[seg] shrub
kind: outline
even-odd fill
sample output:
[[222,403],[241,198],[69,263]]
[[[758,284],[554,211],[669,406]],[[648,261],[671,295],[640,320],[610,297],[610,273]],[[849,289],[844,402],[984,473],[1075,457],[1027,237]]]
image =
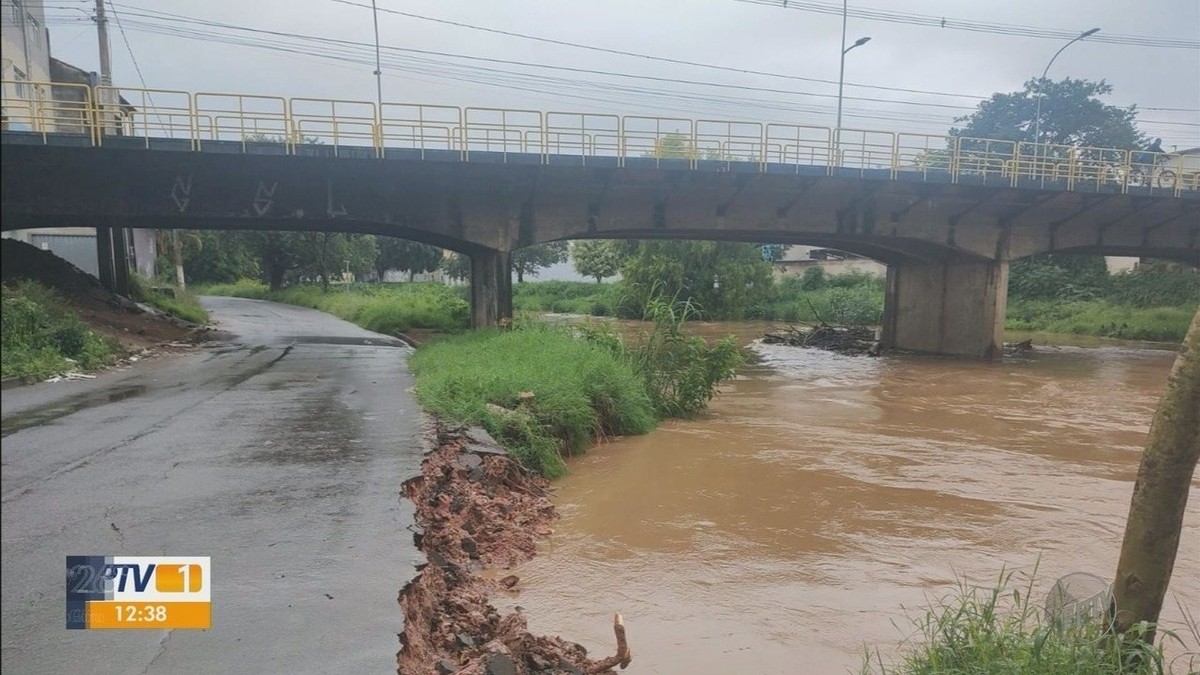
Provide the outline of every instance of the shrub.
[[34,282],[25,281],[13,286],[4,285],[3,292],[0,336],[0,369],[3,377],[26,377],[41,378],[72,369],[75,365],[84,369],[99,368],[110,362],[117,348],[113,342],[92,332],[67,305],[51,290]]
[[188,292],[173,287],[170,294],[158,291],[151,285],[149,281],[137,275],[130,275],[130,294],[135,300],[151,306],[175,317],[192,323],[202,325],[207,324],[209,317],[208,312],[201,306],[197,297]]
[[709,346],[702,337],[686,334],[684,324],[694,316],[696,310],[690,302],[654,298],[648,302],[646,319],[653,322],[653,328],[639,336],[626,353],[637,372],[642,373],[646,388],[655,409],[661,417],[693,417],[704,409],[715,394],[719,383],[731,377],[743,361],[733,336]]

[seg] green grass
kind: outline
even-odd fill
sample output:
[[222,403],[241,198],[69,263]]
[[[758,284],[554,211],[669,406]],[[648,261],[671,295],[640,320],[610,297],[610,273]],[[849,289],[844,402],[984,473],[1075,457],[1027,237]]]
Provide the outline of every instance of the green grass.
[[[1100,619],[1052,624],[1044,619],[1042,609],[1030,596],[1033,586],[1032,576],[1026,583],[1018,583],[1011,572],[1005,572],[992,588],[973,588],[962,582],[955,594],[937,603],[912,620],[916,635],[904,644],[897,662],[889,665],[877,651],[866,654],[861,672],[865,675],[1150,675],[1163,672],[1163,650],[1133,640],[1107,639]],[[1179,639],[1169,634],[1161,639]]]
[[135,300],[147,304],[175,317],[194,324],[203,325],[207,324],[209,320],[209,314],[200,304],[197,296],[189,292],[173,288],[169,294],[156,290],[148,280],[136,275],[130,275],[130,281],[131,287],[130,292]]
[[549,312],[604,316],[614,316],[619,303],[621,287],[618,283],[601,283],[570,281],[545,281],[543,282],[527,282],[514,284],[514,310],[520,312]]
[[293,286],[274,292],[257,281],[241,280],[235,283],[208,286],[197,290],[202,294],[262,299],[307,307],[330,313],[372,331],[392,335],[414,329],[427,329],[449,332],[465,329],[469,321],[469,306],[463,288],[432,283],[376,284],[357,284],[349,286],[333,286],[327,292],[318,285]]
[[1013,299],[1008,305],[1006,329],[1156,341],[1177,342],[1183,340],[1196,306],[1136,307],[1118,305],[1106,300],[1063,301],[1059,300],[1027,300]]
[[112,341],[89,330],[76,313],[53,291],[35,282],[26,281],[3,286],[2,335],[0,346],[0,371],[3,377],[44,378],[59,373],[77,369],[89,370],[101,367],[111,362],[119,348]]
[[[427,410],[454,422],[483,425],[523,465],[546,476],[557,477],[566,470],[561,457],[582,451],[598,437],[647,433],[658,421],[639,375],[628,362],[604,347],[578,338],[566,329],[534,325],[511,331],[486,330],[452,337],[421,347],[409,361],[417,378],[416,395]],[[512,414],[489,409],[488,404],[519,412]],[[522,402],[521,392],[533,393],[532,399]]]

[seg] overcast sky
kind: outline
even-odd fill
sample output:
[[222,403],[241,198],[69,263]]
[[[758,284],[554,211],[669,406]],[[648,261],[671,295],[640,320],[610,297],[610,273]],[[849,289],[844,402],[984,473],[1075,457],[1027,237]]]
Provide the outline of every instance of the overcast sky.
[[[835,0],[801,2],[706,0],[377,0],[384,59],[383,96],[387,101],[788,122],[833,126],[842,18],[803,8],[836,8]],[[130,48],[148,87],[175,89],[375,100],[372,16],[369,0],[293,0],[117,0],[111,5],[124,32],[111,25],[114,80],[119,85],[139,85]],[[1109,103],[1139,106],[1142,131],[1164,139],[1164,148],[1200,145],[1200,0],[1010,0],[984,3],[947,0],[851,1],[851,10],[884,10],[946,18],[949,27],[962,20],[1078,32],[1099,26],[1102,36],[1135,36],[1190,41],[1190,49],[1103,43],[1090,38],[1070,46],[1055,62],[1048,76],[1105,79],[1114,87]],[[872,41],[847,55],[844,127],[940,133],[981,98],[997,91],[1012,91],[1039,74],[1064,41],[850,17],[848,40],[870,35]],[[96,30],[89,18],[92,0],[46,0],[53,55],[89,70],[98,69]],[[807,79],[793,79],[678,64],[542,42],[393,14],[390,10],[624,52]],[[515,61],[663,79],[655,80],[523,66],[496,61]],[[193,20],[271,31],[276,35],[197,23]],[[769,92],[709,86],[704,83],[779,90]],[[267,41],[290,52],[246,45]],[[317,43],[291,34],[343,41]],[[437,56],[387,48],[441,52]]]

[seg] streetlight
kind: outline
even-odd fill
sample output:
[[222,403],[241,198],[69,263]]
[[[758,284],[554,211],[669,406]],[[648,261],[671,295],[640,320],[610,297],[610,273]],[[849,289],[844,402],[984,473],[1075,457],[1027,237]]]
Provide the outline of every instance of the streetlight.
[[840,135],[842,123],[843,92],[844,84],[845,57],[848,52],[869,42],[871,37],[861,37],[850,46],[846,47],[846,38],[848,7],[848,0],[843,0],[843,20],[841,46],[842,48],[840,60],[838,97],[837,102],[836,139],[835,144],[838,154],[838,165],[841,165],[840,140]]
[[1040,128],[1041,118],[1040,113],[1042,101],[1044,96],[1041,90],[1049,69],[1053,63],[1057,58],[1066,48],[1075,43],[1099,32],[1100,28],[1097,27],[1083,32],[1062,46],[1053,56],[1047,64],[1040,79],[1038,81],[1038,97],[1035,114],[1034,143],[1039,145],[1041,141]]
[[376,0],[372,0],[372,4],[374,31],[374,37],[375,57],[376,67],[373,73],[376,77],[377,91],[377,104],[379,107],[378,115],[382,116],[382,77],[380,50],[379,34],[378,13]]

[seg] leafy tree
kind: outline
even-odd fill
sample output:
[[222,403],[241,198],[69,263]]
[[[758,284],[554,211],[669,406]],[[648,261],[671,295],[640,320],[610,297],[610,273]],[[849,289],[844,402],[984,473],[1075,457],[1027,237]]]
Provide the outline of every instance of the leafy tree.
[[630,291],[629,296],[643,312],[653,298],[662,297],[694,303],[703,317],[713,319],[742,319],[751,306],[764,300],[769,294],[772,283],[771,264],[763,260],[760,247],[753,244],[693,241],[647,241],[636,244],[636,252],[622,265],[621,274]]
[[567,260],[568,252],[568,242],[554,242],[547,244],[539,245],[517,250],[512,252],[511,261],[512,269],[517,273],[517,282],[523,282],[525,275],[537,276],[539,270]]
[[[995,94],[989,99],[981,102],[973,113],[956,119],[963,126],[950,129],[951,136],[1031,142],[1038,140],[1044,143],[1105,148],[1132,149],[1142,147],[1144,138],[1135,125],[1137,111],[1134,106],[1125,108],[1104,103],[1100,97],[1112,93],[1112,86],[1104,81],[1095,82],[1087,80],[1067,78],[1057,83],[1049,79],[1028,80],[1021,91]],[[1034,139],[1039,96],[1042,97],[1040,117],[1040,139]]]
[[469,256],[457,253],[451,253],[443,258],[440,264],[440,267],[446,277],[456,280],[470,280],[471,265]]
[[[182,240],[182,261],[189,280],[194,283],[228,283],[243,278],[257,278],[261,275],[260,259],[254,248],[251,235],[260,233],[199,230],[187,234]],[[168,250],[164,245],[172,245],[170,236],[160,244],[162,252]],[[174,261],[165,264],[166,269],[174,268]],[[160,263],[160,269],[165,266]]]
[[689,138],[682,133],[672,132],[655,139],[655,144],[653,150],[647,153],[645,157],[664,159],[668,158],[697,159],[700,154]]
[[331,274],[340,272],[343,268],[357,275],[374,270],[377,249],[374,236],[327,232],[303,232],[297,234],[295,248],[298,266],[302,275],[319,279],[326,291],[330,281]]
[[570,249],[570,255],[574,262],[574,267],[577,272],[582,275],[595,278],[599,284],[603,279],[617,274],[624,258],[622,245],[618,242],[602,240],[581,240],[572,243]]
[[442,248],[392,237],[377,237],[378,253],[375,259],[375,268],[379,280],[383,281],[385,273],[388,269],[407,270],[410,283],[417,273],[431,272],[437,269],[443,258]]

